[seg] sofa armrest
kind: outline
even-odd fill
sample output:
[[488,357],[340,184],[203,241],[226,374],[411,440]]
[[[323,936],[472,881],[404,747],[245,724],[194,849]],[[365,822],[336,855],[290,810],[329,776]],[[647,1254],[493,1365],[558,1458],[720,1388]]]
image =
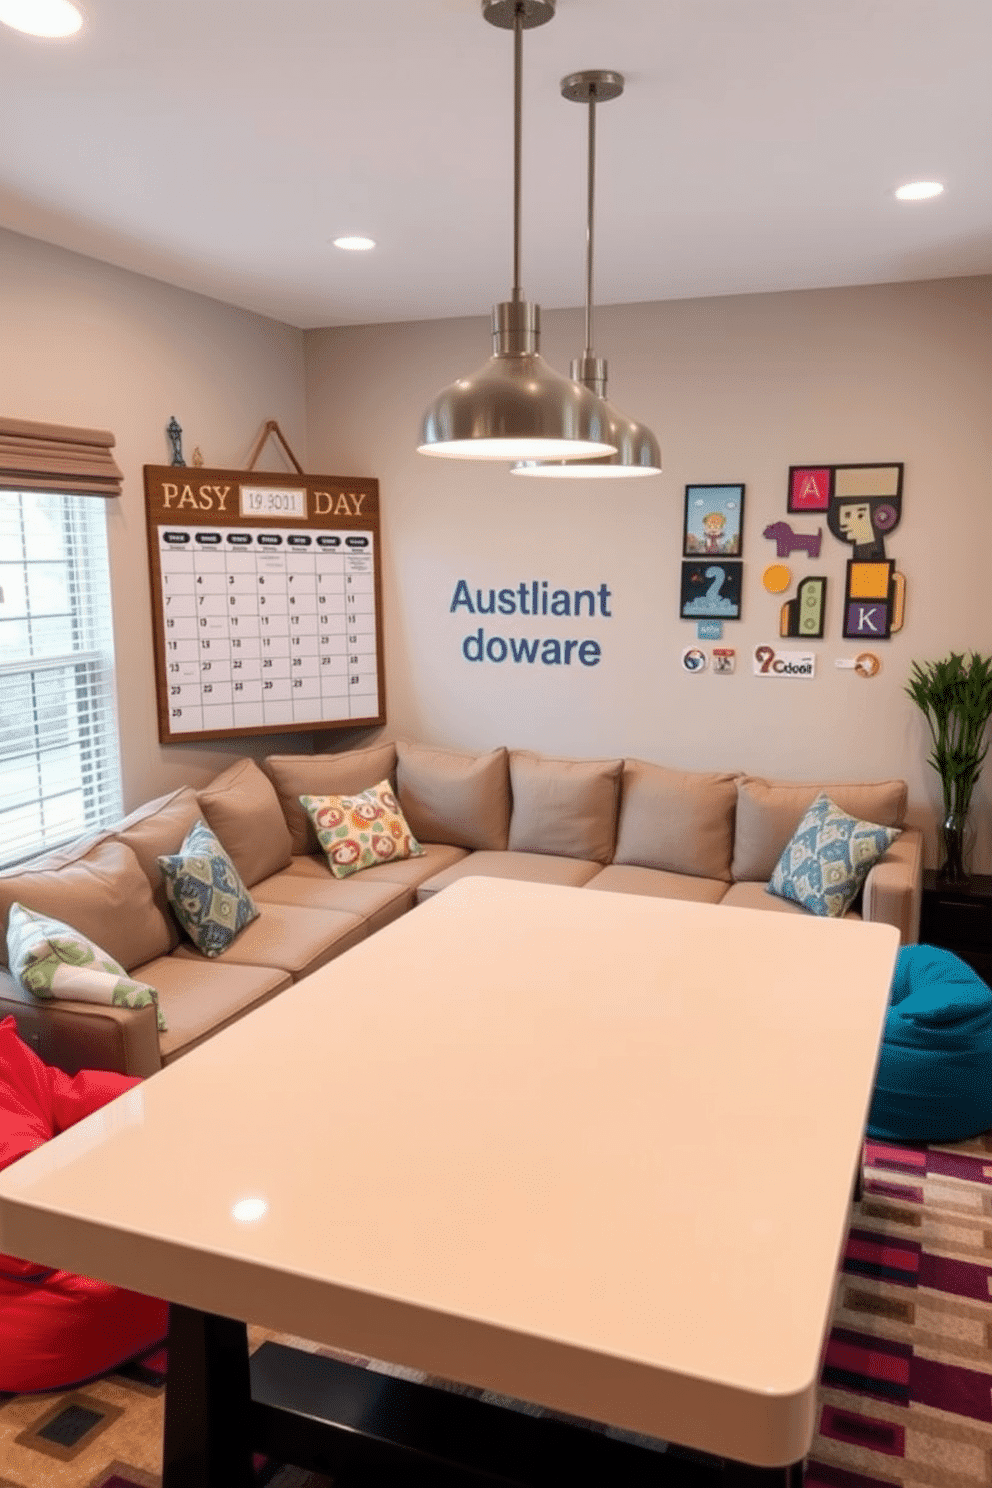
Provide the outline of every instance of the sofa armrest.
[[38,1000],[23,990],[10,974],[0,967],[0,1019],[13,1015],[20,1036],[46,1064],[55,1066],[72,1075],[83,1069],[111,1070],[129,1076],[147,1077],[161,1068],[156,1011],[154,1004],[135,1009],[58,999]]
[[920,828],[904,828],[898,838],[870,872],[865,882],[863,894],[863,920],[890,924],[899,929],[902,945],[918,942],[922,893],[923,865],[923,834]]

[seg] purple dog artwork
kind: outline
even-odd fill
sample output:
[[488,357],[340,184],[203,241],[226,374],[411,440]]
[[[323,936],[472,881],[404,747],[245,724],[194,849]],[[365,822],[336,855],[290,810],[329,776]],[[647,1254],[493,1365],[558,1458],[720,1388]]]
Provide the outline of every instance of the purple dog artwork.
[[815,534],[803,534],[795,532],[789,523],[781,520],[767,525],[763,531],[763,537],[776,542],[776,557],[787,558],[795,551],[805,551],[810,558],[819,558],[823,530],[819,528]]

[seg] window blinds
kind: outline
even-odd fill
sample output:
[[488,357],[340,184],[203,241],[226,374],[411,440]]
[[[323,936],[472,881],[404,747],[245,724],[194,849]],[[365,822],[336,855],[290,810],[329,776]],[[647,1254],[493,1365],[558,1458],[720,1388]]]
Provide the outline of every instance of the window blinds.
[[7,866],[104,826],[122,813],[120,763],[115,701],[113,641],[105,505],[89,496],[119,494],[121,476],[110,454],[112,435],[74,429],[61,431],[71,437],[60,443],[58,427],[0,419],[0,867]]

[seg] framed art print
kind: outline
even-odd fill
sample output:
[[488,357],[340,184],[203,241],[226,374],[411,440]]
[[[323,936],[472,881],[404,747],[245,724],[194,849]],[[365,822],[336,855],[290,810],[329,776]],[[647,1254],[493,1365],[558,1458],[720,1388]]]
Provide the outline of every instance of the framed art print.
[[685,493],[683,557],[705,556],[740,557],[742,553],[742,537],[744,498],[745,488],[743,484],[722,484],[718,485],[686,485]]
[[743,564],[739,561],[683,561],[682,566],[680,602],[680,619],[716,618],[727,620],[740,619]]

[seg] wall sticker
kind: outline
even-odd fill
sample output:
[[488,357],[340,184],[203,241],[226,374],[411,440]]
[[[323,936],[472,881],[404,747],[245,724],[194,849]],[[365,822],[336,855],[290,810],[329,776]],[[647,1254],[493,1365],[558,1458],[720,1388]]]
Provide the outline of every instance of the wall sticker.
[[700,673],[706,669],[708,660],[706,652],[698,647],[688,647],[681,652],[681,665],[684,670],[690,673]]
[[[612,602],[613,591],[604,581],[593,587],[553,587],[551,580],[530,578],[505,586],[472,586],[466,578],[459,578],[454,585],[448,613],[475,616],[523,617],[558,620],[609,620],[613,618]],[[589,636],[543,634],[526,636],[502,634],[483,624],[464,636],[461,643],[461,655],[468,662],[519,665],[572,666],[594,667],[602,660],[602,649],[599,640]]]
[[836,668],[853,670],[859,677],[870,678],[878,674],[881,668],[881,662],[877,656],[869,652],[863,652],[854,658],[836,658],[834,664]]
[[762,576],[762,582],[765,589],[770,593],[778,593],[785,592],[792,580],[791,570],[785,564],[772,564],[765,569]]
[[766,526],[763,530],[763,537],[776,542],[776,556],[781,559],[790,557],[792,553],[797,551],[804,552],[811,558],[819,558],[822,535],[822,527],[814,533],[797,533],[789,523],[781,520]]
[[815,653],[795,650],[779,650],[769,644],[761,644],[756,647],[753,653],[753,671],[755,675],[783,679],[812,679],[815,674]]

